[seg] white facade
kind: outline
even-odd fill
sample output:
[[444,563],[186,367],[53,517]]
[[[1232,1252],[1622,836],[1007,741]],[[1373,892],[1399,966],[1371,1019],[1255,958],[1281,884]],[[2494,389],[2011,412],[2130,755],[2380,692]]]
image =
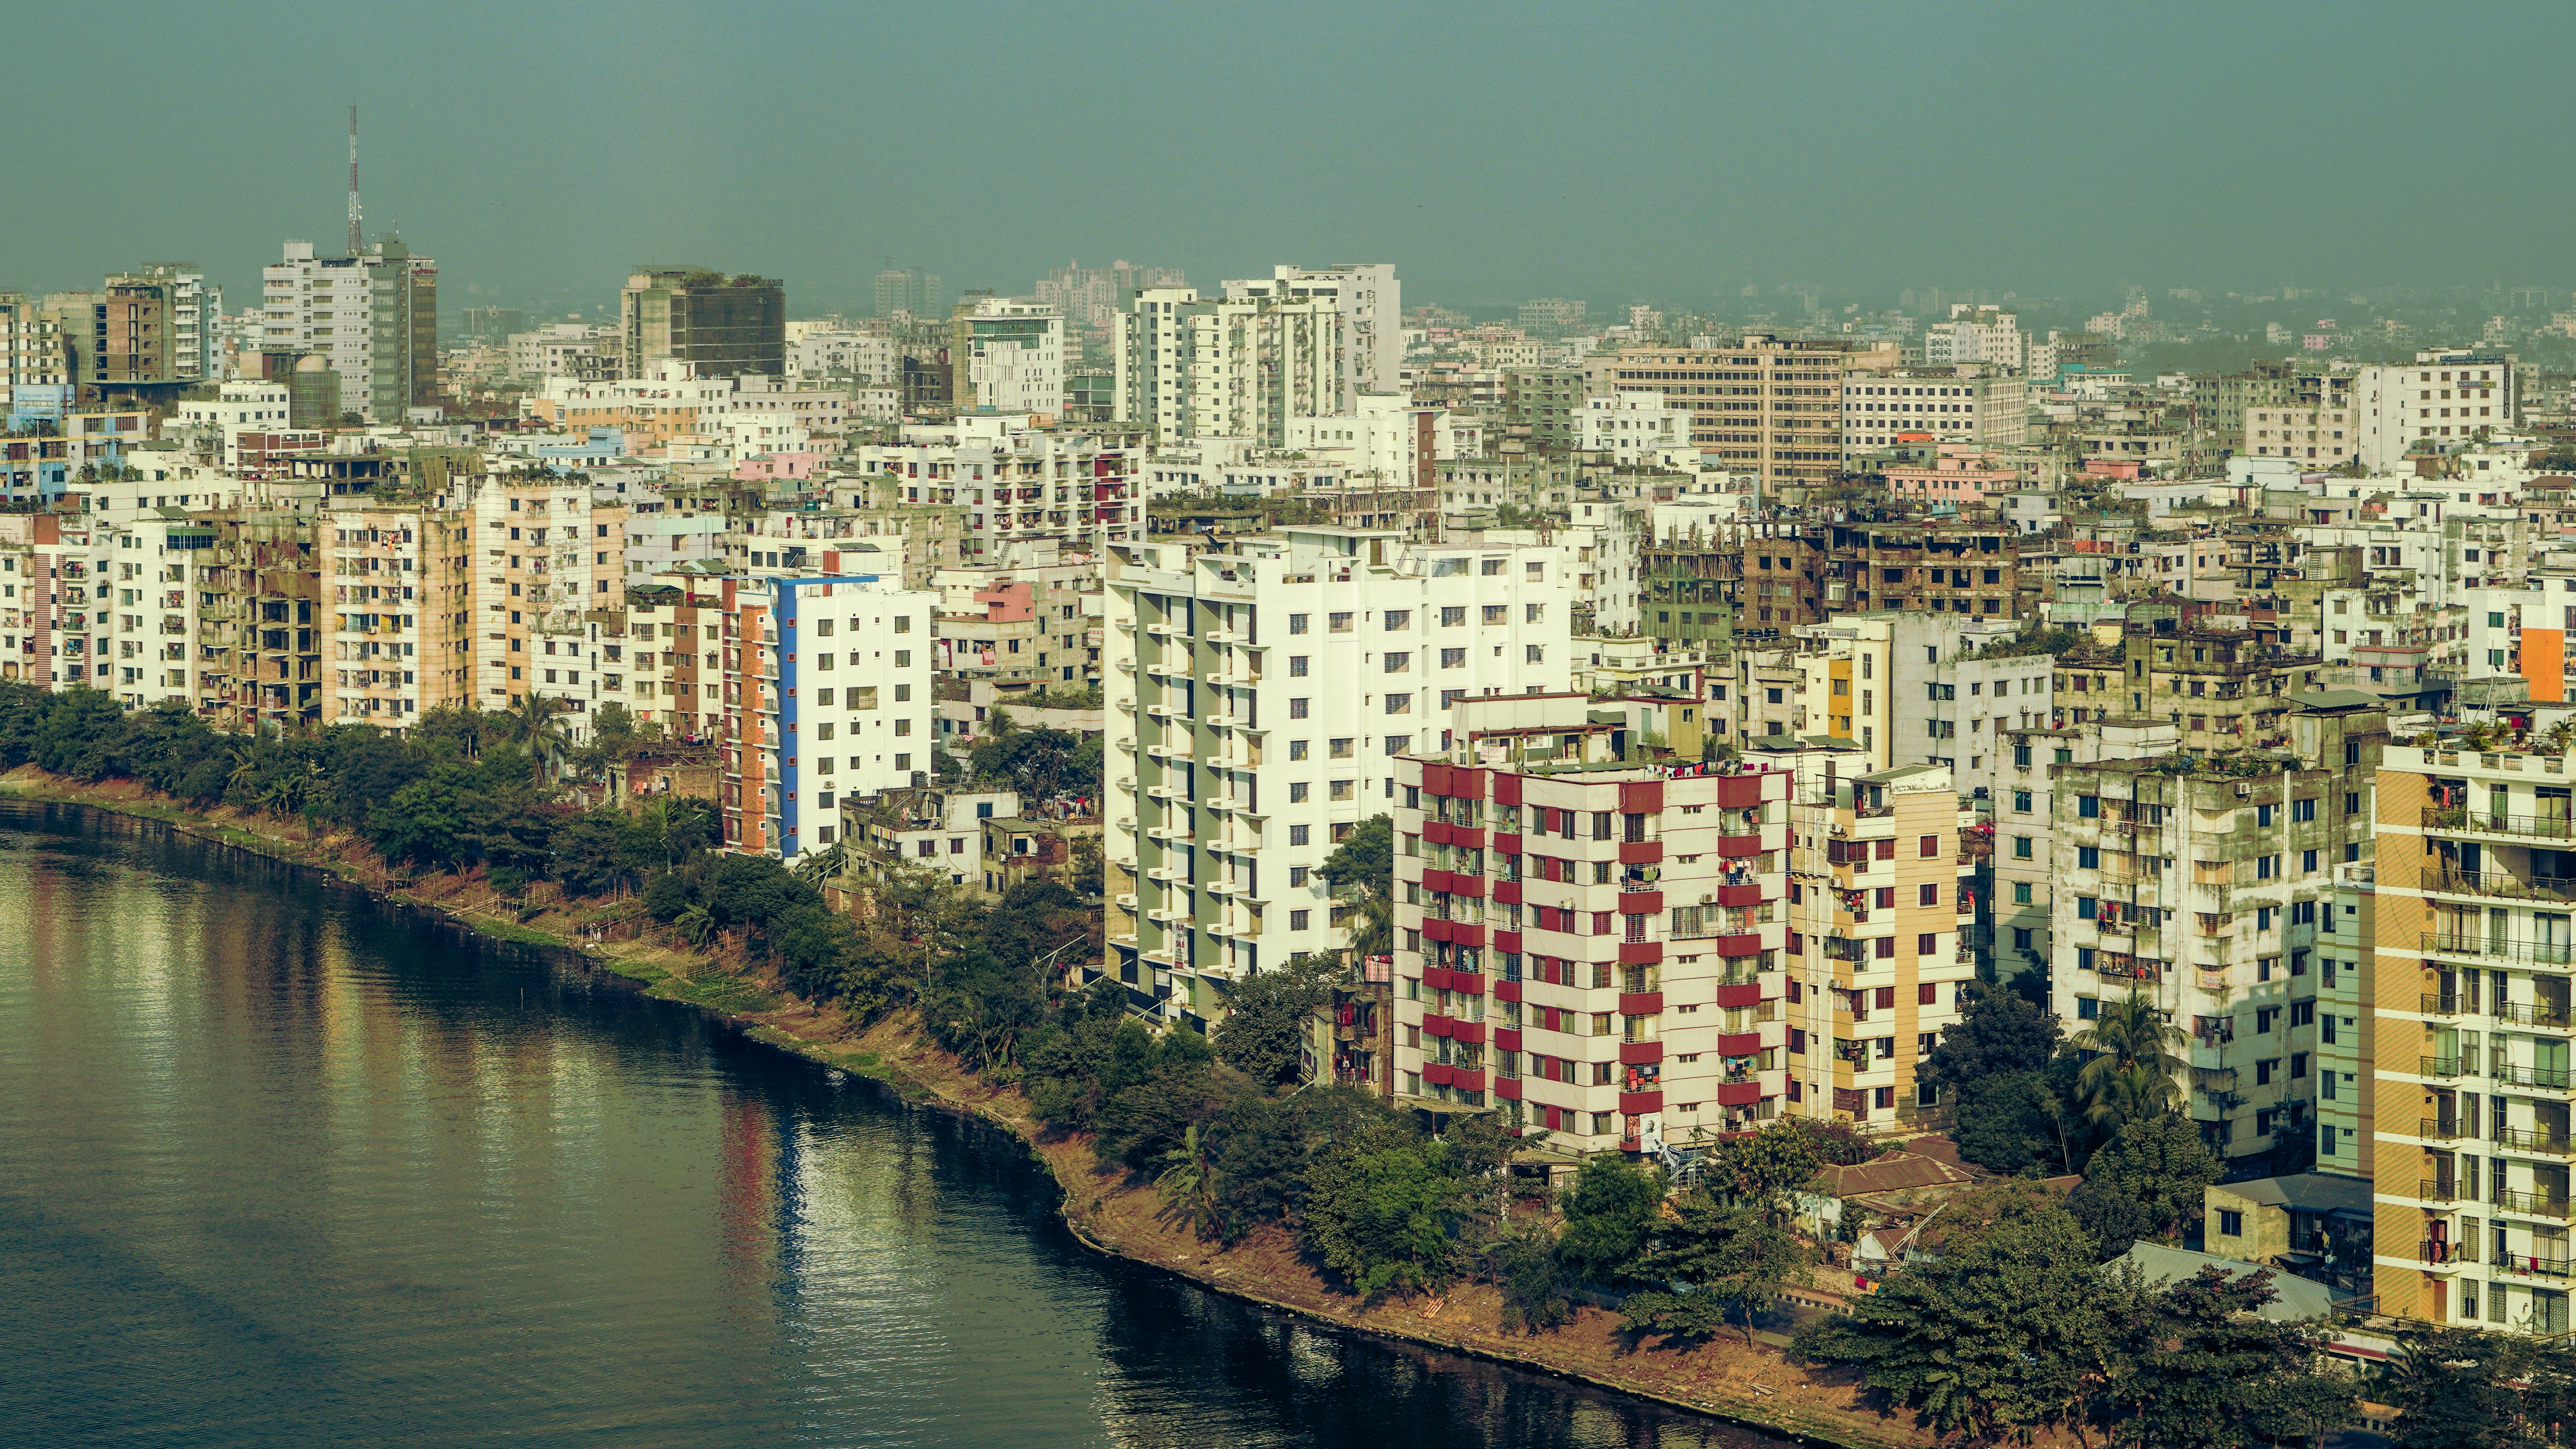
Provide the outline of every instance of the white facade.
[[1610,453],[1618,466],[1633,466],[1653,460],[1664,449],[1691,444],[1688,412],[1671,406],[1664,394],[1640,391],[1588,395],[1576,415],[1577,451]]
[[1902,433],[1928,433],[1938,440],[2016,447],[2026,441],[2028,399],[2026,379],[2014,374],[1959,375],[1980,369],[1928,370],[1845,373],[1843,389],[1843,439],[1846,454],[1895,444]]
[[2406,471],[2405,457],[2421,442],[2433,451],[2448,453],[2465,449],[2481,430],[2510,430],[2514,425],[2514,367],[2501,353],[2425,351],[2414,364],[2361,368],[2356,391],[2360,459],[2374,475]]
[[1065,399],[1065,323],[1059,308],[1024,299],[983,296],[961,303],[957,315],[966,355],[953,359],[963,368],[963,381],[972,388],[973,407],[1011,413],[1061,414]]
[[2020,370],[2028,363],[2028,339],[2019,329],[2016,313],[1995,308],[1954,303],[1949,320],[1926,327],[1923,346],[1926,366],[1939,366],[1963,363],[1984,363]]
[[766,590],[775,638],[751,667],[766,669],[777,683],[771,702],[775,709],[762,734],[740,740],[747,755],[757,750],[784,799],[778,853],[790,861],[802,850],[830,845],[839,821],[838,799],[923,783],[914,776],[931,768],[931,634],[939,596],[930,590],[902,590],[893,579],[863,576],[757,575],[744,586],[751,598]]
[[791,336],[787,346],[786,374],[810,385],[829,379],[844,379],[857,387],[883,387],[896,376],[900,352],[890,335],[850,330],[815,330]]
[[1292,296],[1286,283],[1245,282],[1242,295],[1201,302],[1192,288],[1148,289],[1122,319],[1117,355],[1117,420],[1147,427],[1158,447],[1216,435],[1284,448],[1290,420],[1352,412],[1356,400],[1346,343],[1348,322],[1337,295]]
[[1193,555],[1179,542],[1113,548],[1106,606],[1107,800],[1111,958],[1123,981],[1173,1020],[1221,1015],[1221,982],[1347,941],[1324,882],[1313,874],[1351,828],[1392,808],[1398,756],[1442,748],[1448,702],[1471,695],[1565,691],[1570,680],[1569,589],[1556,550],[1476,545],[1410,545],[1398,534],[1317,527],[1256,536]]
[[1354,393],[1397,393],[1403,390],[1399,376],[1403,357],[1401,286],[1391,263],[1310,268],[1278,265],[1270,282],[1228,281],[1223,286],[1228,297],[1254,295],[1257,288],[1268,286],[1274,293],[1292,298],[1329,299],[1339,304],[1344,320],[1341,336],[1348,385]]
[[401,416],[378,416],[378,372],[409,376],[411,339],[407,305],[383,309],[392,322],[378,326],[377,290],[407,285],[412,272],[435,270],[429,259],[400,254],[384,256],[389,244],[379,241],[375,251],[355,257],[316,257],[310,242],[285,242],[282,262],[264,267],[262,347],[324,356],[340,378],[342,407],[373,423],[399,423]]

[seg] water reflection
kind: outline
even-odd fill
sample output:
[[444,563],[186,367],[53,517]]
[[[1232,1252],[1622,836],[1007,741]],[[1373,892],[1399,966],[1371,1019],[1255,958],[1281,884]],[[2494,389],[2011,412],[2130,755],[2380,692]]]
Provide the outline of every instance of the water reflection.
[[1494,1367],[1319,1331],[1081,1251],[1052,1216],[1055,1186],[991,1129],[912,1111],[868,1083],[791,1061],[576,966],[482,942],[314,877],[106,816],[5,802],[0,821],[21,846],[0,855],[0,1139],[0,1351],[0,1419],[17,1443],[134,1445],[532,1443],[1079,1445],[1740,1445],[1771,1442]]

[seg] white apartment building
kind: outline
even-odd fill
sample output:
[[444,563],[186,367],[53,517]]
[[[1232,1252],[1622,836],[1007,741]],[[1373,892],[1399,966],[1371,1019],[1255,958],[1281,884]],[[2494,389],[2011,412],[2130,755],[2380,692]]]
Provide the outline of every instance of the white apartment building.
[[1926,326],[1922,351],[1927,367],[1942,367],[1962,363],[1982,363],[2018,370],[2027,369],[2029,338],[2019,330],[2017,315],[2012,311],[1969,304],[1952,304],[1949,320]]
[[1304,952],[1339,949],[1348,929],[1315,870],[1361,821],[1390,810],[1401,755],[1442,749],[1448,703],[1472,695],[1564,691],[1569,683],[1571,594],[1554,552],[1507,546],[1410,544],[1397,533],[1294,527],[1193,553],[1183,543],[1140,543],[1111,548],[1105,657],[1109,728],[1105,832],[1110,948],[1121,980],[1170,1020],[1204,1026],[1222,1017],[1225,983]]
[[1364,394],[1356,397],[1354,411],[1285,421],[1284,446],[1288,451],[1302,453],[1357,488],[1426,489],[1436,486],[1435,463],[1461,457],[1458,425],[1451,414],[1443,408],[1413,406],[1402,396]]
[[1973,367],[1926,369],[1845,373],[1842,386],[1843,436],[1846,454],[1896,444],[1901,434],[1926,434],[1939,441],[2018,446],[2027,440],[2028,385],[2022,376]]
[[809,330],[800,335],[791,334],[787,347],[786,376],[809,386],[828,381],[842,381],[859,388],[882,388],[896,378],[901,352],[891,335],[853,330]]
[[2247,773],[2210,765],[2178,772],[2166,758],[2058,766],[2054,773],[2050,994],[2052,1006],[2070,1036],[2099,1017],[2104,1000],[2143,994],[2191,1037],[2179,1087],[2206,1143],[2225,1160],[2268,1152],[2279,1135],[2313,1133],[2317,1088],[2319,946],[2340,867],[2371,856],[2374,787],[2387,722],[2375,699],[2343,692],[2293,697],[2289,748],[2275,767]]
[[565,321],[528,332],[511,334],[507,339],[512,373],[524,378],[613,376],[622,365],[622,337],[615,328]]
[[1228,298],[1272,295],[1294,300],[1326,300],[1337,303],[1344,319],[1340,334],[1346,383],[1352,394],[1396,394],[1405,391],[1400,378],[1403,358],[1401,287],[1392,264],[1362,264],[1312,268],[1278,265],[1269,281],[1236,280],[1222,284]]
[[1117,359],[1117,420],[1149,428],[1156,446],[1216,437],[1240,438],[1273,447],[1285,447],[1289,420],[1352,412],[1355,400],[1345,339],[1347,320],[1336,295],[1297,295],[1284,283],[1242,283],[1243,295],[1204,301],[1190,288],[1148,289],[1121,320]]
[[721,802],[727,848],[784,858],[832,844],[842,824],[841,799],[927,783],[932,747],[931,638],[937,593],[902,589],[885,577],[817,573],[757,575],[730,585],[724,794]]
[[1691,446],[1688,411],[1673,406],[1661,393],[1634,391],[1589,395],[1575,415],[1577,451],[1610,454],[1617,466],[1630,467],[1654,461],[1666,449]]
[[[228,470],[244,467],[244,436],[256,436],[262,449],[272,446],[268,440],[290,432],[290,393],[286,383],[266,380],[233,380],[217,383],[217,397],[209,399],[183,397],[175,402],[165,431],[175,436],[192,436],[204,455]],[[322,446],[322,434],[310,433],[310,447]]]
[[[370,251],[354,257],[316,257],[311,242],[285,242],[282,262],[264,267],[262,347],[321,355],[340,376],[342,406],[372,423],[399,423],[425,380],[418,375],[421,362],[435,354],[415,332],[414,301],[424,287],[434,299],[435,262],[410,255],[398,242],[379,240]],[[420,329],[435,329],[433,316],[418,319]]]
[[63,335],[59,322],[49,314],[42,300],[13,292],[0,292],[0,380],[13,388],[23,386],[67,386],[71,380],[69,340]]
[[2515,426],[2515,366],[2503,353],[2465,350],[2426,350],[2412,364],[2361,368],[2355,391],[2360,461],[2375,475],[2410,471],[2404,460],[2420,444],[2428,451],[2447,453],[2464,450],[2483,430],[2509,430]]
[[2247,408],[2241,451],[2255,457],[2291,458],[2323,468],[2346,463],[2358,454],[2360,426],[2356,409],[2351,404],[2317,407],[2295,407],[2254,404]]
[[1006,413],[1060,415],[1065,404],[1065,326],[1060,308],[1024,299],[974,295],[958,304],[955,322],[958,346],[951,359],[958,365],[958,407],[964,410],[987,409]]

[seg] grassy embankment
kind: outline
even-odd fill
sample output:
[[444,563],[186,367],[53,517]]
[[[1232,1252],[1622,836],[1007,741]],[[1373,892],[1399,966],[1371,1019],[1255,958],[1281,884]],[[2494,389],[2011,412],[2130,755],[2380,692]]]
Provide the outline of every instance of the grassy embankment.
[[483,935],[514,943],[568,950],[658,996],[713,1012],[766,1043],[826,1065],[883,1081],[908,1100],[982,1118],[1018,1136],[1063,1189],[1063,1214],[1075,1235],[1095,1249],[1182,1275],[1223,1293],[1337,1326],[1547,1372],[1799,1437],[1867,1449],[1917,1449],[1931,1438],[1866,1406],[1848,1375],[1818,1373],[1786,1362],[1776,1341],[1748,1347],[1732,1336],[1687,1352],[1633,1345],[1612,1313],[1584,1306],[1566,1329],[1535,1337],[1501,1331],[1499,1294],[1488,1284],[1462,1283],[1442,1298],[1360,1300],[1337,1290],[1310,1263],[1289,1232],[1269,1226],[1226,1250],[1200,1241],[1167,1214],[1154,1190],[1097,1166],[1087,1135],[1058,1133],[1036,1120],[1025,1097],[966,1072],[898,1015],[860,1030],[839,1013],[788,994],[729,942],[692,946],[640,917],[634,902],[562,901],[549,886],[534,886],[511,905],[478,874],[421,874],[387,866],[363,841],[345,834],[316,834],[299,821],[223,808],[195,814],[131,781],[84,786],[28,766],[0,777],[0,795],[80,804],[158,821],[187,834],[324,871],[391,900],[434,910]]

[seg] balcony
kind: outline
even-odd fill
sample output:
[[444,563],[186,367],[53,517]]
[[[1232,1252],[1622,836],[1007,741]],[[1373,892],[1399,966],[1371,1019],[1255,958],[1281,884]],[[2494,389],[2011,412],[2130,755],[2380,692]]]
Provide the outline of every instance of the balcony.
[[2516,1065],[2497,1065],[2493,1071],[2494,1080],[2507,1084],[2549,1090],[2565,1091],[2570,1088],[2571,1076],[2570,1070]]
[[2494,1007],[2493,1014],[2497,1020],[2530,1026],[2566,1030],[2572,1025],[2568,1008],[2543,1003],[2502,1003]]
[[2457,1140],[2463,1135],[2457,1120],[2420,1119],[2418,1136],[2426,1140]]
[[2462,1063],[2459,1057],[2424,1057],[2420,1059],[2419,1075],[2427,1077],[2450,1078],[2462,1075]]
[[2461,1010],[2461,999],[2456,995],[2445,995],[2433,993],[2425,993],[2420,996],[2419,1013],[2429,1016],[2457,1016]]
[[2428,1201],[2447,1202],[2456,1200],[2456,1190],[2452,1181],[2420,1180],[2418,1198]]
[[2576,880],[2558,877],[2518,876],[2508,871],[2492,870],[2472,871],[2444,867],[2424,878],[2424,887],[2438,892],[2515,899],[2541,899],[2557,901],[2576,901]]
[[2421,1261],[2432,1266],[2474,1265],[2480,1261],[2474,1244],[2427,1240],[2420,1244]]
[[2493,1265],[2497,1275],[2563,1280],[2576,1276],[2576,1270],[2571,1270],[2570,1260],[2562,1258],[2546,1258],[2528,1255],[2506,1253],[2498,1256]]
[[2570,1138],[2564,1133],[2552,1133],[2529,1129],[2507,1128],[2496,1131],[2493,1140],[2501,1147],[2520,1152],[2566,1157],[2570,1152]]
[[2576,822],[2564,817],[2499,814],[2491,811],[2456,807],[2427,807],[2421,811],[2421,824],[2425,829],[2459,833],[2498,835],[2517,838],[2561,841],[2576,840]]
[[2492,1205],[2500,1210],[2521,1215],[2565,1219],[2569,1216],[2567,1198],[2563,1195],[2550,1195],[2509,1190],[2497,1190],[2492,1197]]
[[2490,941],[2472,935],[2426,932],[2420,936],[2420,948],[2428,953],[2538,964],[2569,964],[2576,948],[2567,943],[2545,943]]

